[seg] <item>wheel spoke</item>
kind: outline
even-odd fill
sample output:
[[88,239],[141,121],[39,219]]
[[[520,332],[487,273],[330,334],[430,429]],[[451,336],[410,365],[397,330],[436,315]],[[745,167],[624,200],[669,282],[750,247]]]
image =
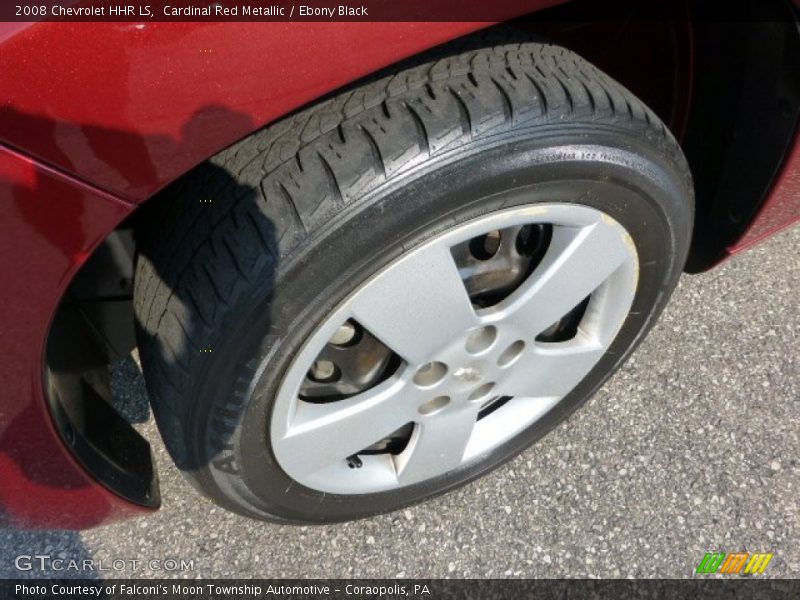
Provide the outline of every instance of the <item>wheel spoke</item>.
[[442,342],[468,330],[477,323],[477,319],[449,249],[444,245],[435,245],[421,248],[374,278],[353,299],[351,305],[354,318],[410,364],[425,363]]
[[547,253],[535,271],[506,302],[504,310],[519,328],[535,336],[556,322],[574,308],[604,282],[625,261],[629,254],[622,229],[599,222],[582,228],[556,227]]
[[467,407],[455,413],[428,418],[417,424],[415,432],[407,448],[396,460],[399,484],[404,485],[415,483],[439,475],[456,468],[462,464],[465,451],[476,423],[477,411]]
[[[335,494],[378,493],[438,479],[446,482],[542,418],[596,368],[625,321],[638,286],[638,256],[629,234],[613,218],[589,207],[554,202],[548,205],[505,210],[471,220],[398,258],[352,292],[318,328],[293,362],[279,391],[270,427],[275,458],[290,478],[312,489]],[[348,321],[361,336],[338,336]],[[359,377],[365,369],[361,358],[370,358],[371,377]],[[357,395],[336,401],[344,392]],[[370,389],[370,381],[386,380]],[[360,364],[350,369],[348,359]],[[557,324],[546,336],[537,336]],[[363,345],[371,339],[376,348]]]
[[296,473],[313,473],[362,450],[389,435],[414,418],[410,408],[414,392],[403,380],[391,379],[372,389],[347,399],[334,402],[318,404],[299,402],[292,422],[287,433],[280,442],[282,447],[282,464]]
[[605,353],[605,349],[598,341],[585,339],[580,333],[574,339],[565,342],[550,344],[538,344],[524,358],[525,364],[514,370],[510,378],[502,384],[503,395],[521,397],[563,397],[568,393],[586,376]]

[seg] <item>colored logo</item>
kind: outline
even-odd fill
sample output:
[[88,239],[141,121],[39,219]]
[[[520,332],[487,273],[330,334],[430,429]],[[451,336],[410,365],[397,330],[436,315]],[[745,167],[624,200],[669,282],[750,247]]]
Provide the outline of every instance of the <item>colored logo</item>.
[[728,574],[762,574],[775,554],[771,553],[728,553],[718,552],[716,553],[706,553],[704,557],[696,569],[696,573],[703,574],[711,574],[715,573]]

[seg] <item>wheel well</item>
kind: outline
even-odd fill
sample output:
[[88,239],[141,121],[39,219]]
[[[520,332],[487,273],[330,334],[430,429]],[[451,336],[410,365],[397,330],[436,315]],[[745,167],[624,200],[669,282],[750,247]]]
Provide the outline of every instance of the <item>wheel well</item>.
[[796,132],[800,107],[800,32],[797,21],[797,9],[785,0],[738,0],[726,3],[724,9],[702,0],[659,0],[643,3],[625,0],[599,3],[588,0],[579,0],[549,10],[523,22],[528,27],[579,53],[635,93],[660,116],[678,138],[691,167],[696,191],[695,232],[686,271],[697,272],[712,267],[744,232],[768,194]]
[[[731,3],[724,14],[712,13],[704,0],[658,0],[646,5],[628,0],[611,0],[600,5],[596,0],[577,0],[501,26],[517,29],[521,36],[545,37],[578,53],[634,92],[667,123],[682,145],[691,166],[696,188],[696,213],[695,234],[687,268],[690,272],[704,270],[714,263],[724,249],[742,233],[765,198],[794,134],[800,109],[800,85],[795,74],[800,72],[800,43],[795,10],[785,0],[746,0]],[[123,356],[134,347],[130,281],[134,252],[136,227],[149,227],[147,207],[168,201],[168,194],[158,194],[106,239],[76,278],[61,305],[70,307],[79,299],[81,320],[98,351],[73,354],[70,348],[61,350],[51,334],[47,353],[86,361],[88,367]],[[365,78],[373,79],[448,50],[447,44]],[[491,29],[467,37],[476,41],[491,35]],[[463,51],[465,40],[459,40],[456,46]]]

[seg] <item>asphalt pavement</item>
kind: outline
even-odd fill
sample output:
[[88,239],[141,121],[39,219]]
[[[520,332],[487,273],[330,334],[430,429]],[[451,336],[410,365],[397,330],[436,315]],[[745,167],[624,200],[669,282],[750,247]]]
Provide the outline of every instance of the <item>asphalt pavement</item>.
[[257,522],[225,512],[200,496],[171,464],[149,416],[141,374],[132,358],[116,366],[113,386],[154,446],[161,477],[163,508],[156,515],[80,532],[0,530],[0,578],[43,574],[36,571],[21,573],[14,568],[15,556],[39,553],[74,560],[126,561],[127,567],[113,576],[162,577],[167,558],[190,561],[194,568],[170,574],[189,577],[690,577],[707,551],[775,553],[763,576],[800,578],[800,529],[798,525],[800,481],[800,227],[796,227],[711,272],[683,278],[665,314],[632,358],[576,415],[510,464],[454,493],[396,513],[336,526],[296,527]]

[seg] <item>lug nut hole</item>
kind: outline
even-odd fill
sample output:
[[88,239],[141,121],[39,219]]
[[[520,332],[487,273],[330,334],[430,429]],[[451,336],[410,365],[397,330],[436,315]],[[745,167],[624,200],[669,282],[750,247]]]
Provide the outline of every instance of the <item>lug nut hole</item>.
[[468,400],[471,402],[475,402],[480,401],[486,399],[495,387],[495,382],[489,382],[478,387],[469,395]]
[[499,357],[497,361],[498,366],[502,368],[508,367],[516,361],[521,355],[525,347],[524,341],[520,340],[516,341],[507,348],[503,352]]
[[479,354],[489,349],[495,342],[497,335],[497,331],[496,327],[490,325],[472,331],[467,338],[465,345],[466,350],[471,354]]
[[498,230],[494,230],[474,238],[469,243],[469,250],[473,257],[482,261],[489,260],[497,254],[501,243],[501,232]]
[[431,362],[423,365],[418,369],[413,378],[414,383],[418,386],[424,388],[433,387],[442,381],[448,372],[447,366],[441,362]]
[[423,415],[429,416],[438,412],[445,408],[450,402],[450,398],[447,396],[439,396],[423,404],[418,408],[418,412]]

